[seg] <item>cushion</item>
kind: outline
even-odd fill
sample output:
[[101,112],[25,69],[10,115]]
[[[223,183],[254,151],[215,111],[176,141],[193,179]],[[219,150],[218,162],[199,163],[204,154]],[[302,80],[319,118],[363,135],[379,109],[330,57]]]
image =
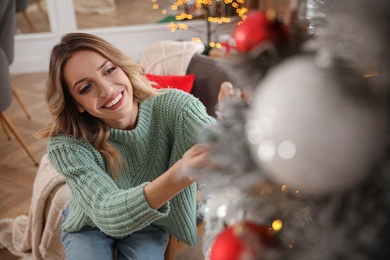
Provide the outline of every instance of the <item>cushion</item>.
[[149,80],[157,83],[157,85],[153,86],[158,89],[163,88],[173,88],[182,90],[188,93],[192,93],[191,92],[195,78],[195,74],[190,74],[181,76],[173,75],[163,76],[165,75],[146,74],[146,76]]
[[142,55],[139,63],[144,69],[145,73],[155,74],[160,75],[187,75],[186,70],[191,59],[194,54],[203,52],[205,48],[204,44],[199,42],[187,41],[180,41],[166,40],[164,41],[159,41],[147,46]]

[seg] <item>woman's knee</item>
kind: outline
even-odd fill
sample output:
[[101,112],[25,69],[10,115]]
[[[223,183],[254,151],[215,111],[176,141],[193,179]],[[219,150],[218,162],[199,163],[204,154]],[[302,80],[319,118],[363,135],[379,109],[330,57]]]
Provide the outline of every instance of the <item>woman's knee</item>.
[[77,232],[65,232],[61,231],[61,240],[64,247],[66,258],[68,260],[78,260],[113,259],[114,253],[114,240],[110,237],[107,236],[98,229],[90,227],[85,227]]
[[169,239],[169,234],[162,229],[154,225],[151,225],[141,230],[136,232],[135,232],[123,239],[117,241],[116,245],[118,252],[118,260],[142,259],[149,260],[153,260],[164,259],[164,255]]

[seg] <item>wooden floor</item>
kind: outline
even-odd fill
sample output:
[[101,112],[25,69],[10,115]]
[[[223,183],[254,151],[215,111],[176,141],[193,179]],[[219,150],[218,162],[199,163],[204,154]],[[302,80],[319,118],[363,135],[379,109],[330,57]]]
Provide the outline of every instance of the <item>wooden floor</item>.
[[[17,140],[13,136],[12,140],[8,140],[2,128],[0,130],[0,218],[13,218],[22,214],[28,214],[32,191],[32,184],[38,168],[29,157]],[[48,113],[44,101],[44,84],[47,73],[38,73],[40,74],[21,75],[12,77],[12,82],[31,115],[31,119],[28,120],[18,103],[14,99],[11,105],[5,112],[38,161],[46,151],[47,140],[40,140],[34,137],[41,127],[45,126],[49,119]],[[5,260],[17,259],[3,250],[0,253],[0,259]]]

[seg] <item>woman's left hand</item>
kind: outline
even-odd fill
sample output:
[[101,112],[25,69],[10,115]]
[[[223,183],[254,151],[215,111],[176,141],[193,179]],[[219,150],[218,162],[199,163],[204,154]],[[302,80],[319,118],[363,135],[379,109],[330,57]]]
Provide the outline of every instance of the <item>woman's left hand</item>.
[[238,88],[234,88],[231,82],[226,81],[221,84],[220,89],[218,96],[218,109],[216,112],[217,117],[218,121],[222,120],[225,112],[225,107],[224,102],[229,99],[240,99],[245,102],[248,102],[249,96],[247,92],[243,91],[242,91]]

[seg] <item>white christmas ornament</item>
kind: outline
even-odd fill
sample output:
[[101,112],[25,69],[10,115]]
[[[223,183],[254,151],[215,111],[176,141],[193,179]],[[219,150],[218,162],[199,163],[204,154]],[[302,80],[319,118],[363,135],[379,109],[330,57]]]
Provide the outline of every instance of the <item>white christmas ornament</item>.
[[281,185],[285,185],[311,195],[322,195],[346,189],[358,183],[369,173],[370,169],[382,154],[384,150],[385,136],[385,124],[384,110],[361,81],[357,84],[341,83],[340,77],[334,75],[332,68],[320,68],[314,61],[313,56],[303,55],[285,61],[272,70],[257,88],[251,107],[248,112],[246,129],[253,156],[258,165],[270,179]]

